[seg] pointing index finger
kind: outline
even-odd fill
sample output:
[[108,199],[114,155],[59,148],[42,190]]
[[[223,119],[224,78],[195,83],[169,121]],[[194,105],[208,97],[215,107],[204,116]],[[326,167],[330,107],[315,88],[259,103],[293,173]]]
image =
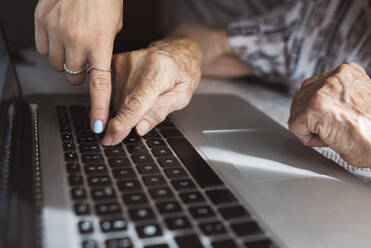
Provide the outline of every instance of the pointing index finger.
[[[108,118],[111,93],[112,81],[110,69],[111,67],[112,49],[105,52],[98,54],[94,54],[89,61],[91,66],[99,69],[92,69],[90,72],[90,101],[91,105],[90,114],[90,124],[91,128],[94,133],[102,133],[106,125]],[[98,70],[103,69],[105,70]]]

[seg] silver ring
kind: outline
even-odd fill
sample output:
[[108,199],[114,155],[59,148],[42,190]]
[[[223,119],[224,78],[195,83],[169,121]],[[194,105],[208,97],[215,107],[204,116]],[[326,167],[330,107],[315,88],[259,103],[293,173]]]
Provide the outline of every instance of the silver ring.
[[102,68],[91,66],[89,66],[87,70],[87,71],[89,74],[91,70],[97,70],[107,72],[112,72],[112,69],[108,68]]
[[64,68],[65,72],[67,72],[69,74],[76,75],[81,73],[85,71],[86,67],[86,65],[79,70],[75,71],[70,70],[67,66],[68,65],[64,64]]

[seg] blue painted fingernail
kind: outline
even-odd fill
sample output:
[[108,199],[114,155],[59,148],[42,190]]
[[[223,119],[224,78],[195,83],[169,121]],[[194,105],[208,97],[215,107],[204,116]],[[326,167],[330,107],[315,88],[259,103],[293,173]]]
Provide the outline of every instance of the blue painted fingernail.
[[97,134],[99,134],[103,132],[103,122],[100,120],[98,120],[94,122],[93,127],[93,132]]

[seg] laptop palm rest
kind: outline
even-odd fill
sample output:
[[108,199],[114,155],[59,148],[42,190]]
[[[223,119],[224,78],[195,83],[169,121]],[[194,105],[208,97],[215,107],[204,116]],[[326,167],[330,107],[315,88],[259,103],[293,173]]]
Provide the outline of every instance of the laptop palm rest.
[[252,130],[241,131],[234,130],[226,131],[210,130],[203,131],[211,145],[205,152],[210,160],[217,162],[221,162],[233,164],[245,178],[251,181],[265,181],[289,179],[305,177],[313,177],[330,178],[333,173],[331,167],[334,167],[330,162],[326,164],[323,157],[313,150],[304,146],[285,130]]

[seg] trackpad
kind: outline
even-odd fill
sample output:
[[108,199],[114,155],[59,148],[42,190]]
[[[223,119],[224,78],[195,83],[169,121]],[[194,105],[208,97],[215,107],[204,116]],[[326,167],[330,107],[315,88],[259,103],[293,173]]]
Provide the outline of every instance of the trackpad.
[[209,147],[203,147],[203,149],[209,159],[213,161],[233,164],[246,179],[256,181],[268,181],[307,177],[321,177],[329,178],[333,173],[331,169],[333,164],[312,149],[304,146],[293,136],[285,130],[278,130],[272,131],[262,130],[230,131],[226,132],[225,131],[204,131],[204,134],[212,145]]

